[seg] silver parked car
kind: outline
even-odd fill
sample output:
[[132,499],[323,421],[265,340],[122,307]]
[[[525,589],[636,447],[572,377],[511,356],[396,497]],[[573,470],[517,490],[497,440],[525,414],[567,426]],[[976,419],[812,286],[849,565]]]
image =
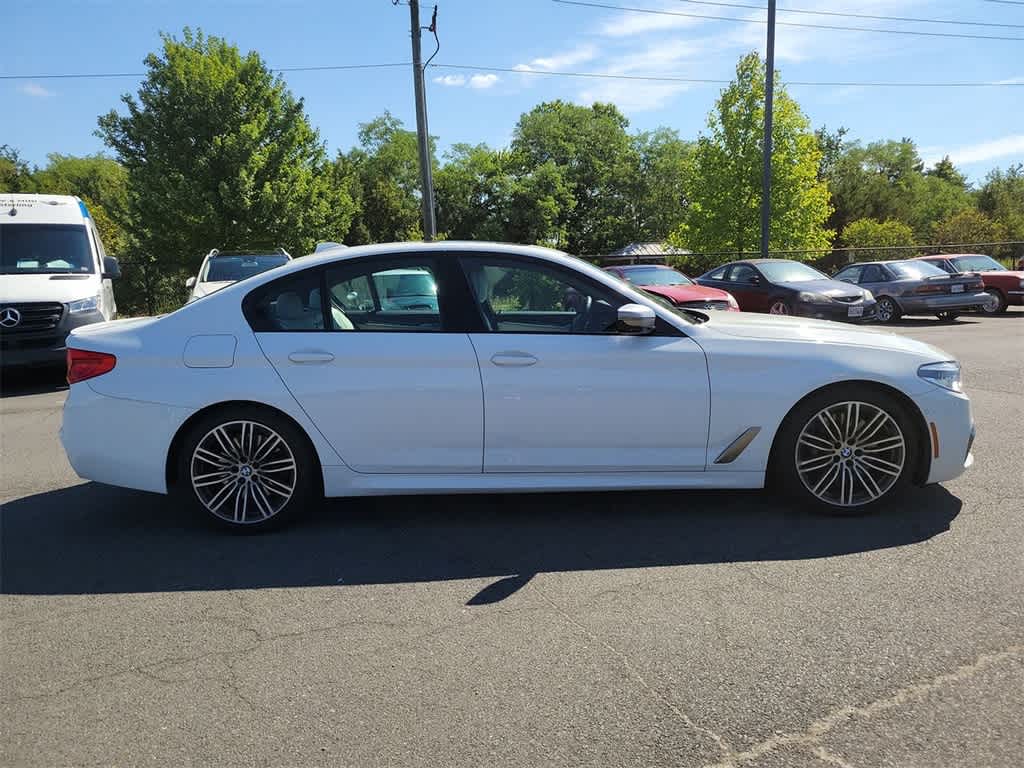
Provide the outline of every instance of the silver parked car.
[[894,322],[904,315],[934,315],[940,319],[953,320],[963,311],[983,308],[993,300],[985,291],[981,277],[975,273],[951,275],[931,264],[917,260],[899,260],[858,263],[847,266],[835,274],[835,279],[855,284],[870,291],[877,299],[876,318],[881,323]]

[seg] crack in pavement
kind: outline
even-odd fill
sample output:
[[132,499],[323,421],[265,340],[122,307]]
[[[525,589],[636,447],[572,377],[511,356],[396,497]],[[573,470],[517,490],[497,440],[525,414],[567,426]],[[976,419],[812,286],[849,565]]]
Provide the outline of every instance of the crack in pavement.
[[609,653],[617,658],[623,667],[634,680],[638,684],[672,713],[679,720],[692,730],[702,734],[713,740],[723,755],[730,759],[735,755],[734,750],[720,735],[709,729],[698,724],[664,695],[654,688],[630,662],[628,656],[597,635],[585,625],[552,600],[538,588],[535,581],[532,590],[546,603],[591,640],[601,646]]
[[832,730],[855,719],[869,719],[882,712],[896,708],[912,700],[920,699],[927,695],[948,685],[970,679],[982,670],[1006,660],[1024,656],[1024,644],[1010,646],[1000,651],[980,655],[973,662],[959,666],[952,672],[941,674],[931,679],[900,688],[886,697],[859,706],[847,705],[834,709],[823,717],[811,723],[803,732],[795,734],[779,733],[742,752],[729,754],[725,761],[707,766],[704,768],[736,768],[784,747],[804,748],[827,763],[823,755],[834,759],[833,764],[848,768],[853,768],[840,758],[828,752],[820,744],[821,739]]

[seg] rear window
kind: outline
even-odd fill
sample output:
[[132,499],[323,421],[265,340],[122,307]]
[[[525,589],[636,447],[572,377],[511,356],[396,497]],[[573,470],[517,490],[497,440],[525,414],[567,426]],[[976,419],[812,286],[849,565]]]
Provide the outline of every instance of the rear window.
[[0,274],[52,274],[69,273],[86,274],[95,272],[95,265],[84,225],[45,224],[1,224],[0,229]]
[[208,261],[205,275],[201,278],[202,282],[240,281],[286,263],[289,259],[282,254],[265,254],[259,255],[215,256]]
[[666,267],[653,266],[623,269],[623,274],[626,280],[634,285],[645,286],[658,285],[662,286],[681,285],[691,285],[692,281],[681,273],[673,269]]
[[946,272],[933,264],[923,261],[904,261],[902,262],[892,262],[887,265],[898,277],[908,279],[920,279],[938,276],[947,276]]

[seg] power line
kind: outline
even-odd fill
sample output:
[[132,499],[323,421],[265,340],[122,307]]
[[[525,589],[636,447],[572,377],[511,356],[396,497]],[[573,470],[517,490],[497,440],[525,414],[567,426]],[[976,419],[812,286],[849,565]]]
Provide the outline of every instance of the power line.
[[[620,74],[610,73],[529,69],[518,67],[503,67],[473,64],[443,63],[432,63],[432,68],[559,77],[567,77],[616,80],[716,85],[728,85],[731,79],[691,78],[669,76]],[[965,81],[923,82],[847,81],[786,81],[789,86],[930,88],[1012,87],[1024,87],[1024,81]],[[0,80],[95,79],[118,78],[144,78],[148,73],[111,73],[71,73],[0,75]],[[410,62],[288,67],[276,68],[271,71],[283,73],[317,71],[340,71],[406,67],[410,66]]]
[[[733,81],[725,79],[689,78],[669,76],[631,75],[591,72],[577,72],[527,69],[512,67],[499,67],[475,65],[442,63],[431,65],[436,68],[509,73],[529,75],[553,76],[604,79],[696,84],[727,85]],[[989,82],[938,82],[830,81],[786,81],[787,86],[860,87],[905,87],[910,88],[953,87],[1024,87],[1024,81],[1018,82],[999,81]]]
[[[777,21],[776,24],[792,27],[876,33],[912,36],[1024,42],[1024,38],[988,35],[975,35],[960,33],[886,29],[835,25],[813,24],[798,22]],[[718,16],[614,5],[578,0],[552,0],[552,2],[568,5],[659,15],[766,25],[768,20]]]
[[[1024,28],[1024,24],[1018,24],[953,20],[877,15],[846,12],[824,11],[780,7],[776,9],[778,13],[786,13],[876,20],[951,25],[1011,28]],[[676,0],[680,2],[701,5],[765,11],[765,6],[727,2],[720,2],[713,0]]]
[[[141,72],[126,73],[120,72],[111,72],[109,73],[69,73],[22,75],[0,75],[0,80],[36,80],[59,79],[99,79],[122,78],[139,78],[144,77],[149,73]],[[271,68],[271,72],[283,73],[317,71],[330,71],[372,69],[403,67],[409,66],[409,61],[399,63],[378,63],[291,67]]]

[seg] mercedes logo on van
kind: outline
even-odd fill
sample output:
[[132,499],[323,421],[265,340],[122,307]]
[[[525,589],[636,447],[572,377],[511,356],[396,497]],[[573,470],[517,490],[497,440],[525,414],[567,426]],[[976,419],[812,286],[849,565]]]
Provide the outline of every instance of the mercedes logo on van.
[[5,307],[0,312],[0,326],[7,328],[12,328],[18,326],[21,321],[21,313],[16,309],[12,307]]

